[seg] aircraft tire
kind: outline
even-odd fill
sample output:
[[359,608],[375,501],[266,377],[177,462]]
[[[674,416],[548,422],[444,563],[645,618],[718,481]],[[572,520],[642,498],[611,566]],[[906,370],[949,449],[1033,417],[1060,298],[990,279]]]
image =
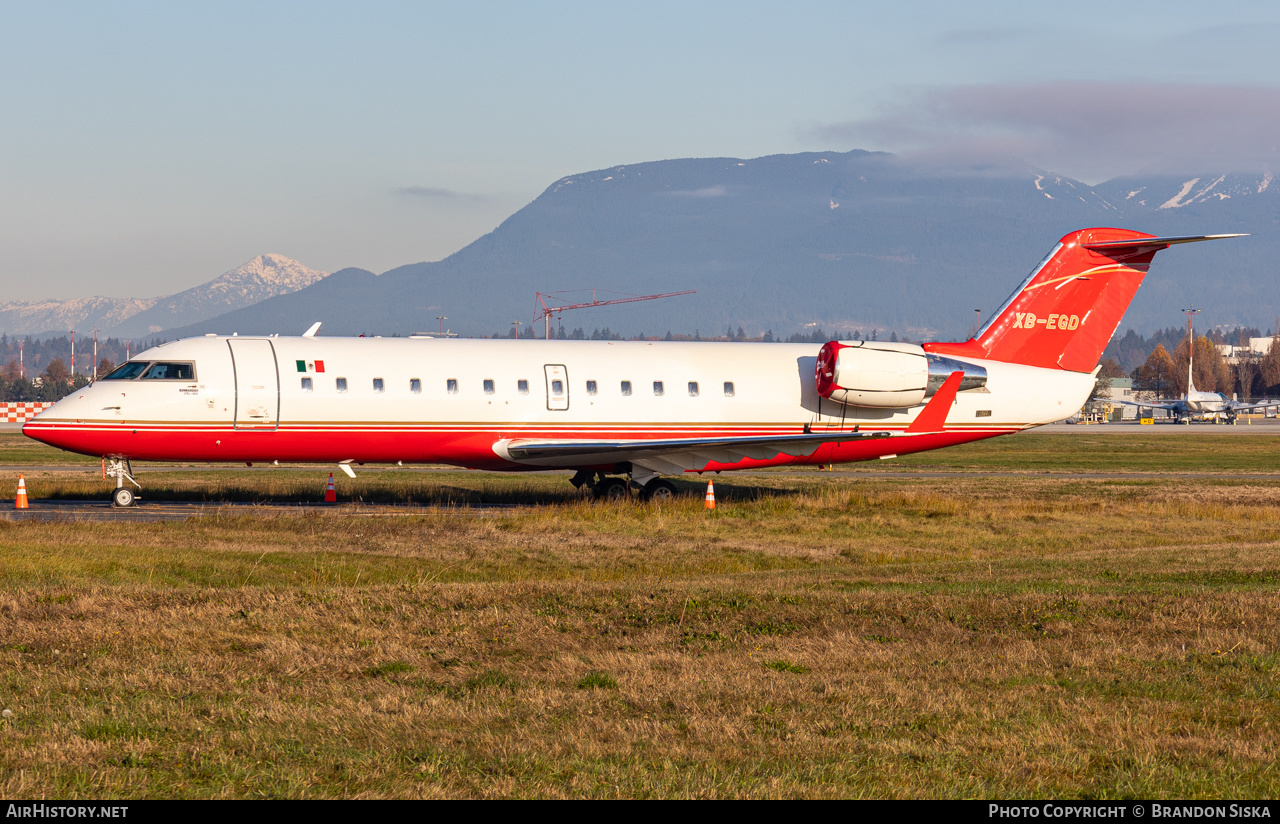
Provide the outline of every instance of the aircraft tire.
[[630,496],[627,482],[620,478],[606,478],[594,486],[594,494],[596,499],[611,502],[626,500]]
[[132,490],[126,487],[119,487],[113,491],[112,498],[112,503],[114,507],[129,507],[134,505],[136,498]]
[[672,500],[676,497],[677,492],[673,484],[665,480],[659,479],[653,479],[644,488],[643,494],[646,501],[651,501],[657,503],[664,503]]

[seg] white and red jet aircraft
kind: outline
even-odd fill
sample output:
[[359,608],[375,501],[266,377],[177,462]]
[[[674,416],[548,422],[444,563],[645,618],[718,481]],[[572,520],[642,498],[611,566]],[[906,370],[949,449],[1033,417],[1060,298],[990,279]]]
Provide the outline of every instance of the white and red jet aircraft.
[[301,337],[208,336],[172,342],[144,351],[106,377],[53,405],[24,425],[24,434],[62,449],[103,457],[116,484],[114,504],[133,504],[131,460],[235,462],[336,462],[351,475],[350,463],[433,462],[490,470],[572,469],[574,484],[591,483],[598,497],[626,497],[633,482],[650,498],[670,498],[674,488],[661,475],[797,464],[827,464],[890,457],[980,440],[1060,420],[1074,414],[1090,395],[1099,358],[1158,251],[1182,243],[1237,235],[1157,237],[1122,229],[1094,227],[1065,236],[972,339],[957,343],[828,342],[820,347],[804,344],[626,342],[316,337],[318,324]]

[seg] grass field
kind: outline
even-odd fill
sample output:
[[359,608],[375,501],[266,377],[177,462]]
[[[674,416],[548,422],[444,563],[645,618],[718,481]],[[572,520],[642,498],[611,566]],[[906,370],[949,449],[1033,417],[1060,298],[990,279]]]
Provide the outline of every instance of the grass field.
[[[7,797],[1275,797],[1280,784],[1280,474],[1271,437],[1206,435],[1157,438],[1023,435],[866,467],[857,473],[789,472],[717,477],[718,510],[705,513],[696,483],[672,506],[602,505],[579,500],[563,476],[369,471],[339,483],[345,499],[517,503],[509,509],[356,518],[343,508],[295,517],[206,517],[183,523],[0,522],[0,708],[0,793]],[[327,474],[256,468],[225,472],[158,471],[144,476],[150,498],[317,499]],[[81,473],[28,473],[33,497],[106,497],[95,461]],[[59,464],[59,453],[1,435],[0,463]],[[1023,470],[993,480],[956,470]],[[1035,473],[1050,469],[1083,474],[1066,480]],[[15,478],[2,478],[0,497],[11,497]],[[919,478],[884,474],[917,468]]]

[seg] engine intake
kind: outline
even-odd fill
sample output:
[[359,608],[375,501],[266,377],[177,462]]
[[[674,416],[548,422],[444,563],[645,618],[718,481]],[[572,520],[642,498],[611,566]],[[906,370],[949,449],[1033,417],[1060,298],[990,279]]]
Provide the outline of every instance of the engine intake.
[[821,397],[851,406],[874,408],[908,408],[918,405],[936,392],[951,373],[958,371],[964,374],[959,391],[978,389],[986,386],[987,374],[985,368],[953,359],[927,353],[916,344],[864,341],[841,342],[831,341],[823,345],[818,355],[815,372],[818,393]]

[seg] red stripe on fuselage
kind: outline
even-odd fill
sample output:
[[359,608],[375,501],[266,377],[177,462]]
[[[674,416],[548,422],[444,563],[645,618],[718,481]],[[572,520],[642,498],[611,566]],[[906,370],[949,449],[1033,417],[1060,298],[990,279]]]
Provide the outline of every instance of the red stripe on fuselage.
[[[274,430],[238,430],[231,427],[171,426],[152,424],[87,424],[42,422],[29,424],[23,429],[26,435],[56,447],[81,454],[158,461],[330,463],[351,460],[363,463],[442,463],[477,469],[518,471],[544,468],[503,461],[492,450],[498,440],[539,438],[577,440],[602,437],[598,429],[489,428],[391,427],[379,428],[360,426],[284,427]],[[873,460],[884,455],[913,453],[979,440],[1019,430],[1012,428],[968,429],[822,445],[810,457],[781,455],[769,460],[748,459],[732,464],[714,463],[705,468],[710,471]],[[743,437],[797,432],[797,427],[723,428],[715,432],[706,428],[609,429],[608,440],[722,436]]]

